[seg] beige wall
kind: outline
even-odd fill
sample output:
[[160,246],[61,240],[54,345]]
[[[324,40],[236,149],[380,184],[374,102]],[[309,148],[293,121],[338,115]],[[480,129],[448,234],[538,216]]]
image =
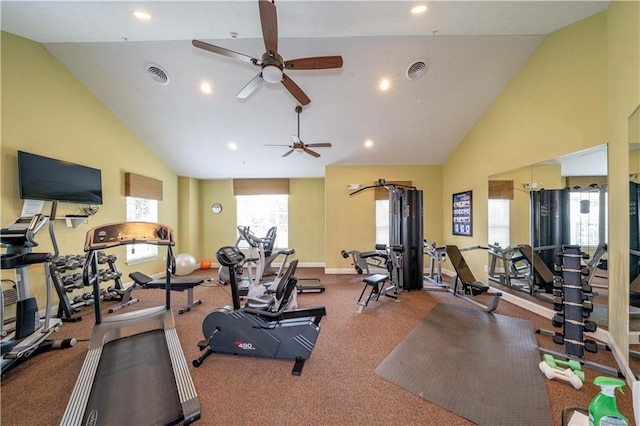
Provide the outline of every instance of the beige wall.
[[[487,178],[492,175],[542,161],[607,142],[607,97],[606,86],[607,76],[606,13],[602,13],[548,35],[477,123],[443,166],[443,226],[446,242],[463,247],[487,244],[487,229],[480,224],[487,224]],[[473,189],[474,197],[474,237],[451,236],[451,225],[447,219],[452,214],[448,201],[452,193]],[[487,260],[486,251],[475,250],[464,255],[477,278],[487,277],[484,267]]]
[[342,272],[353,271],[349,259],[344,259],[340,254],[342,250],[357,250],[364,251],[373,250],[375,245],[375,208],[373,190],[364,191],[354,196],[349,196],[348,184],[372,185],[380,178],[390,181],[411,181],[416,188],[423,190],[424,228],[424,238],[431,242],[442,243],[442,166],[380,166],[360,167],[330,166],[325,169],[326,230],[325,257],[325,266],[328,272]]
[[[607,11],[555,32],[544,40],[443,166],[443,225],[447,242],[462,245],[485,244],[487,236],[478,225],[474,238],[452,237],[450,225],[446,219],[452,213],[447,201],[452,193],[469,189],[474,189],[474,224],[486,223],[487,176],[608,142],[609,180],[609,256],[612,308],[616,318],[610,318],[610,331],[622,351],[627,347],[628,277],[628,170],[627,117],[640,101],[640,69],[638,64],[640,3],[613,1]],[[477,276],[487,276],[483,269],[487,255],[478,251],[469,253],[471,267]]]
[[[85,235],[89,228],[104,223],[125,220],[124,172],[133,172],[163,180],[164,200],[159,203],[159,221],[177,228],[177,176],[161,161],[114,116],[67,70],[39,44],[17,36],[1,32],[2,77],[1,88],[2,92],[1,201],[1,224],[6,225],[21,215],[22,202],[19,198],[17,179],[17,149],[102,169],[104,203],[98,213],[78,228],[67,228],[63,220],[55,221],[55,228],[61,254],[82,254]],[[154,273],[163,269],[163,261],[150,262],[129,268],[124,265],[125,253],[120,250],[118,267],[127,275],[130,270],[140,270],[146,273]],[[31,291],[43,301],[44,283],[42,267],[29,267]],[[79,214],[81,205],[61,203],[57,215]],[[52,251],[47,231],[41,231],[37,237],[40,244],[37,250]],[[2,277],[13,278],[13,271],[2,271]],[[48,213],[50,203],[45,203],[45,213]]]
[[[324,259],[325,230],[324,225],[324,179],[290,179],[289,210],[289,248],[294,248],[296,252],[294,257],[299,259],[301,264],[321,266]],[[201,242],[199,255],[204,259],[215,262],[215,251],[223,245],[233,245],[237,239],[236,224],[236,205],[233,193],[233,179],[223,180],[204,180],[200,181]],[[215,201],[223,205],[223,211],[219,214],[211,214],[210,207]]]
[[200,228],[200,205],[199,180],[186,177],[178,177],[178,201],[177,205],[178,211],[178,232],[176,238],[176,254],[181,253],[187,253],[195,256],[199,260],[200,240],[199,236]]
[[325,179],[291,179],[290,184],[289,209],[289,247],[296,249],[296,256],[300,261],[300,265],[309,264],[324,266],[325,256]]

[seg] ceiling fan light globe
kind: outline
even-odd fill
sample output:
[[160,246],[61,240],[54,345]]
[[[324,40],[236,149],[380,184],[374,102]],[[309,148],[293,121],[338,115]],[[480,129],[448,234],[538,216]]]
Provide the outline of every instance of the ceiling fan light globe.
[[274,65],[265,65],[262,70],[262,78],[266,81],[270,83],[278,83],[282,81],[282,74],[283,74],[281,69]]
[[298,154],[302,154],[304,151],[304,149],[302,148],[294,148],[294,153]]

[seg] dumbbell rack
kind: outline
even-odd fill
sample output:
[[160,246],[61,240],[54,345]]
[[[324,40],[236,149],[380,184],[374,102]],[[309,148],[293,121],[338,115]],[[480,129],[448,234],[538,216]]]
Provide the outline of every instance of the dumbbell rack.
[[[66,322],[76,322],[82,319],[78,314],[82,307],[94,305],[93,293],[89,291],[70,300],[68,296],[84,286],[81,272],[85,262],[85,255],[67,255],[56,258],[51,264],[51,274],[59,300],[57,317]],[[98,264],[107,264],[109,268],[102,268],[97,271],[98,279],[102,282],[115,281],[115,285],[102,290],[101,299],[106,300],[119,300],[123,302],[109,309],[109,313],[115,312],[125,307],[138,302],[140,300],[131,298],[132,287],[125,289],[121,279],[122,273],[118,271],[115,263],[118,258],[114,255],[107,256],[102,252],[98,258]],[[91,282],[95,274],[91,274]]]
[[555,276],[553,287],[553,309],[558,312],[552,317],[552,325],[557,328],[563,328],[562,332],[556,332],[538,329],[538,333],[552,337],[554,342],[565,346],[565,353],[562,354],[544,349],[540,349],[541,352],[563,359],[570,359],[577,360],[584,366],[610,375],[622,377],[621,373],[610,367],[584,360],[585,352],[597,353],[598,349],[610,349],[605,345],[585,337],[585,333],[591,333],[597,331],[597,326],[595,322],[588,319],[593,309],[593,294],[591,286],[581,278],[589,273],[582,265],[580,260],[588,259],[589,255],[581,251],[580,245],[564,245],[555,253],[560,259],[560,263],[556,265],[556,271],[561,272],[561,276]]

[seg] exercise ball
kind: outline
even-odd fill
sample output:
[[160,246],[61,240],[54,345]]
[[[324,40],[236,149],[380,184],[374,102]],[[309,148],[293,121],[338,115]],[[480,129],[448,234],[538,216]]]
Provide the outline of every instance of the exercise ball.
[[200,268],[203,270],[207,270],[211,268],[211,262],[207,260],[203,260],[200,265]]
[[175,256],[175,262],[176,265],[175,270],[175,275],[181,276],[182,275],[187,275],[191,273],[198,268],[197,263],[195,257],[189,254],[181,253]]

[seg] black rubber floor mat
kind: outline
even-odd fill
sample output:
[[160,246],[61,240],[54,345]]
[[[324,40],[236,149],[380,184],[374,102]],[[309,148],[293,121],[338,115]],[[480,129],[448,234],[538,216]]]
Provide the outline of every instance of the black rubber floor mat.
[[402,388],[479,425],[552,425],[551,410],[543,376],[538,367],[540,357],[535,336],[535,329],[530,321],[497,314],[488,314],[477,310],[446,304],[438,304],[387,357],[375,370],[379,376]]

